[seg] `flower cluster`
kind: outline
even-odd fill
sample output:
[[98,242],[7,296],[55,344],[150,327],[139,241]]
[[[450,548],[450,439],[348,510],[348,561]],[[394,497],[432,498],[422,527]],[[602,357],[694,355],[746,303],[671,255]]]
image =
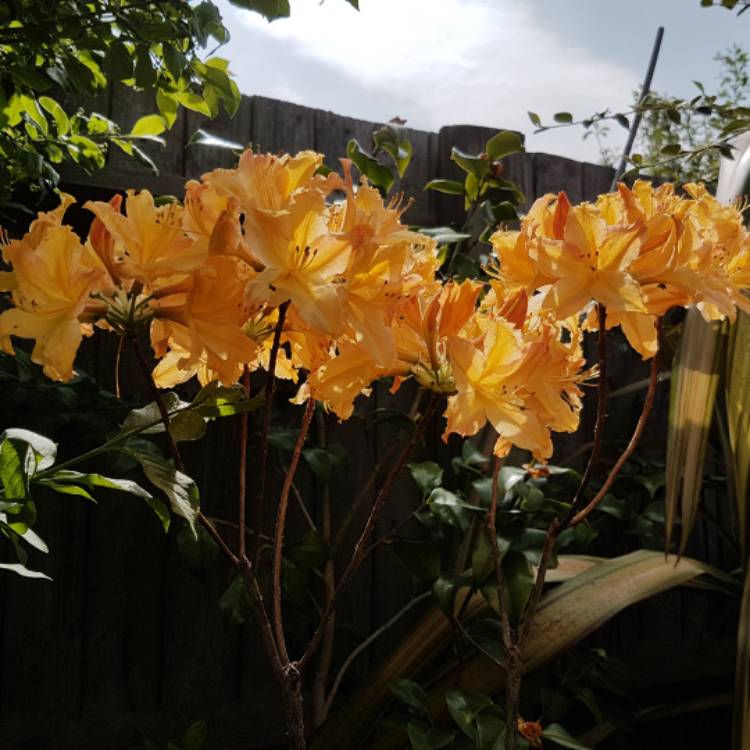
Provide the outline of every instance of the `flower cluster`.
[[581,382],[590,375],[581,352],[582,327],[591,326],[593,301],[607,306],[607,326],[619,325],[644,358],[656,351],[653,319],[674,305],[697,304],[707,319],[734,314],[735,306],[748,306],[740,290],[748,284],[750,244],[737,209],[719,206],[699,185],[686,186],[690,197],[680,198],[669,185],[654,189],[645,182],[601,197],[596,203],[572,207],[564,194],[538,199],[516,232],[500,231],[491,238],[496,256],[489,283],[440,281],[435,241],[403,225],[399,203],[386,201],[365,181],[355,186],[345,159],[342,174],[323,174],[321,155],[306,151],[290,157],[246,152],[235,169],[217,169],[187,183],[183,202],[158,205],[147,190],[85,205],[95,216],[84,242],[62,220],[72,198],[64,196],[58,209],[40,215],[23,238],[4,242],[3,258],[13,269],[0,275],[0,289],[11,293],[12,307],[0,315],[0,347],[13,354],[12,336],[35,339],[32,357],[52,379],[71,379],[78,346],[97,326],[131,338],[147,325],[158,364],[153,375],[159,387],[170,387],[196,376],[202,382],[236,383],[245,369],[268,369],[275,337],[279,339],[274,375],[300,383],[296,401],[314,397],[342,419],[350,417],[355,399],[381,377],[391,377],[394,391],[407,377],[447,399],[445,434],[473,435],[489,421],[499,435],[494,452],[503,456],[514,444],[543,461],[552,454],[551,432],[576,430],[581,406]]
[[[750,311],[750,301],[741,291],[750,285],[750,242],[739,207],[720,205],[701,184],[685,184],[686,197],[678,196],[670,183],[654,188],[650,182],[637,181],[632,189],[620,184],[617,192],[600,196],[596,202],[572,206],[564,193],[545,196],[536,201],[522,222],[520,232],[498,232],[491,238],[498,261],[497,278],[509,289],[524,289],[529,295],[540,295],[539,305],[562,319],[591,309],[592,300],[606,306],[606,328],[620,326],[632,346],[646,359],[653,356],[658,348],[655,319],[674,306],[696,305],[707,321],[734,317],[737,307]],[[597,323],[591,315],[587,327],[595,328]]]

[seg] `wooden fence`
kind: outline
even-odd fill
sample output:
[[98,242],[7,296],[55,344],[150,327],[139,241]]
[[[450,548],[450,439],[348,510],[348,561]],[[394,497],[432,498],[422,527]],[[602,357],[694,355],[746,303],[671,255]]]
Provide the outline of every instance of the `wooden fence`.
[[[173,738],[195,719],[208,719],[212,740],[226,748],[268,747],[282,743],[279,695],[269,676],[252,624],[231,625],[219,611],[217,601],[229,579],[214,572],[201,578],[188,570],[178,551],[174,532],[165,537],[150,511],[137,501],[112,494],[95,507],[72,498],[48,497],[39,502],[39,531],[53,550],[42,566],[54,579],[53,584],[0,574],[0,749],[5,750],[120,750],[139,746],[138,733]],[[69,168],[63,172],[65,189],[75,194],[104,197],[128,187],[146,187],[159,194],[180,194],[185,181],[218,166],[231,166],[235,157],[220,150],[188,143],[199,126],[222,138],[273,152],[311,148],[324,153],[332,165],[352,137],[366,145],[376,124],[262,97],[244,97],[234,120],[222,116],[210,123],[194,113],[182,111],[165,148],[147,148],[160,170],[158,178],[114,152],[106,168],[90,177]],[[458,175],[449,157],[451,145],[477,153],[494,129],[452,125],[437,132],[409,131],[415,154],[403,188],[417,200],[405,219],[414,224],[437,226],[458,221],[461,209],[457,198],[421,190],[429,179]],[[353,643],[388,619],[412,595],[412,585],[390,551],[382,547],[364,567],[346,594],[339,618],[341,635]],[[574,202],[609,189],[611,169],[539,153],[510,156],[505,174],[517,181],[529,201],[548,191],[566,190]],[[213,425],[200,447],[188,450],[187,465],[199,484],[207,514],[233,518],[236,481],[237,424]],[[386,455],[394,439],[394,428],[383,422],[366,430],[364,421],[356,419],[340,426],[329,424],[329,436],[361,459],[334,478],[335,513],[341,517],[375,462]],[[126,127],[153,109],[151,100],[123,91],[101,97],[98,109]],[[414,487],[403,477],[378,524],[378,534],[386,533],[415,506]],[[359,661],[352,678],[364,679],[370,659],[385,655],[399,629]],[[421,455],[446,458],[436,424]],[[379,388],[363,416],[394,402]],[[612,374],[613,386],[633,378],[630,359]],[[93,361],[106,362],[112,351],[106,337],[91,354]],[[315,481],[304,471],[299,484],[315,498]],[[403,407],[413,395],[406,390],[397,397]],[[632,400],[622,399],[620,410],[632,409]],[[359,529],[351,528],[350,543]]]

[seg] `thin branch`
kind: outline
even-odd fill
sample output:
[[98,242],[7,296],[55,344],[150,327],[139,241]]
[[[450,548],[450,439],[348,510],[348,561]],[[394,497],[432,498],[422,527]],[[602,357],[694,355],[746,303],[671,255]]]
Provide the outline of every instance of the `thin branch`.
[[[283,327],[289,303],[288,301],[278,307],[278,317],[269,359],[268,376],[265,393],[265,409],[258,451],[259,471],[259,477],[254,514],[253,525],[259,535],[262,530],[268,455],[268,437],[270,429],[271,409],[275,386],[275,370]],[[253,559],[256,568],[258,563],[259,548],[256,537]]]
[[418,604],[432,596],[431,591],[426,591],[413,599],[385,623],[374,631],[361,643],[351,652],[342,665],[334,681],[325,704],[325,710],[327,714],[330,711],[344,675],[355,660],[363,652],[382,635]]
[[282,488],[277,512],[274,537],[273,578],[272,590],[273,606],[273,623],[276,642],[284,666],[289,663],[282,618],[282,586],[281,581],[283,548],[289,497],[294,476],[296,472],[315,408],[315,402],[314,398],[309,398],[306,404],[301,426]]
[[[246,527],[246,500],[248,429],[248,413],[242,413],[240,423],[240,446],[239,469],[238,527],[243,533],[239,533],[239,558],[244,561],[247,559],[246,550],[246,536],[244,532]],[[248,367],[245,365],[242,378],[242,383],[246,399],[250,398],[250,379]]]
[[338,599],[365,558],[367,551],[367,543],[371,535],[382,506],[389,495],[398,475],[413,451],[437,406],[439,399],[438,395],[433,395],[417,427],[384,481],[376,498],[364,528],[356,544],[349,562],[336,588],[334,595],[326,608],[318,626],[299,664],[301,672],[316,652],[324,633],[326,623],[333,613]]
[[225,556],[230,561],[232,565],[238,568],[240,567],[240,559],[232,551],[216,528],[212,521],[199,510],[198,519],[202,526],[208,531],[210,535],[220,548]]
[[598,326],[597,341],[597,353],[599,374],[598,381],[597,408],[592,449],[580,483],[571,502],[571,506],[561,523],[562,529],[567,525],[581,503],[585,490],[589,483],[600,454],[606,417],[607,399],[607,363],[606,340],[606,308],[601,303],[597,303]]
[[[620,456],[600,489],[591,501],[582,509],[575,513],[568,525],[572,526],[581,522],[593,511],[606,495],[614,482],[623,466],[635,450],[642,435],[652,409],[658,384],[658,375],[660,363],[660,351],[658,350],[652,361],[650,378],[644,406],[628,446]],[[656,325],[661,333],[661,324],[659,320]]]

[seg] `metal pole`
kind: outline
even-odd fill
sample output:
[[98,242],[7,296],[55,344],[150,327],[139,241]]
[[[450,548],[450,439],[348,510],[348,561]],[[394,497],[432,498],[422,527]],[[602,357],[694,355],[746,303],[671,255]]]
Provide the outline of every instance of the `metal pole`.
[[[611,191],[615,190],[618,182],[625,171],[627,163],[627,157],[630,155],[642,117],[641,111],[637,111],[633,118],[629,132],[628,138],[622,154],[620,163],[614,174],[611,186]],[[654,72],[658,58],[664,33],[664,27],[658,27],[649,64],[637,106],[641,105],[649,93]]]

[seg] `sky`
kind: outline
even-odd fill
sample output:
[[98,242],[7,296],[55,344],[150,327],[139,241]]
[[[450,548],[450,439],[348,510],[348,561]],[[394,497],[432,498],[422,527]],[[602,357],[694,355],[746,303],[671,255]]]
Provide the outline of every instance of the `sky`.
[[[258,15],[217,0],[232,39],[219,53],[228,58],[242,93],[267,96],[380,123],[397,116],[406,120],[408,127],[435,131],[444,125],[469,124],[524,131],[527,150],[557,154],[587,161],[600,162],[600,152],[594,137],[584,140],[580,128],[564,128],[534,135],[526,112],[535,111],[548,123],[556,111],[568,111],[581,118],[606,108],[625,110],[644,77],[658,25],[666,27],[652,88],[657,91],[687,98],[697,93],[691,81],[700,80],[710,92],[716,87],[717,66],[712,57],[735,43],[750,48],[750,13],[739,17],[723,8],[700,8],[700,0],[361,0],[359,13],[343,0],[291,0],[291,17],[270,23]],[[605,145],[621,148],[626,132],[614,124]]]

